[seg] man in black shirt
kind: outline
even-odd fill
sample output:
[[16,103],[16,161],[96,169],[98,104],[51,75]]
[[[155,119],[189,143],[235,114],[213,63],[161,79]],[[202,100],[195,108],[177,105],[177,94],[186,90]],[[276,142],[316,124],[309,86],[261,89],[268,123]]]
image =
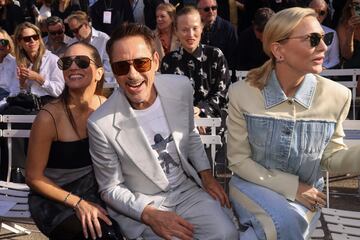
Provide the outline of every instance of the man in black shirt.
[[262,43],[262,33],[267,22],[274,13],[274,11],[269,8],[259,8],[255,13],[253,21],[251,26],[246,29],[239,34],[239,41],[238,48],[236,52],[237,57],[237,61],[236,70],[249,70],[261,66],[269,57],[264,53]]

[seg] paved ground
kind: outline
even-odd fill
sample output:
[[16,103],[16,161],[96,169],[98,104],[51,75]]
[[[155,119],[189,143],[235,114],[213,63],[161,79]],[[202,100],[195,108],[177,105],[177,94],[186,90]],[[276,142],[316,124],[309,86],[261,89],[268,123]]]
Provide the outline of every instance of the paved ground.
[[[330,208],[336,208],[345,210],[360,211],[360,196],[358,192],[358,181],[356,178],[351,179],[339,180],[339,178],[332,178],[330,184]],[[30,235],[12,238],[8,236],[1,237],[8,232],[4,230],[1,230],[0,239],[5,239],[28,240],[46,240],[47,238],[38,231],[34,225],[28,225],[20,224],[20,225],[32,230],[32,232]],[[331,237],[327,237],[326,240],[331,240]]]

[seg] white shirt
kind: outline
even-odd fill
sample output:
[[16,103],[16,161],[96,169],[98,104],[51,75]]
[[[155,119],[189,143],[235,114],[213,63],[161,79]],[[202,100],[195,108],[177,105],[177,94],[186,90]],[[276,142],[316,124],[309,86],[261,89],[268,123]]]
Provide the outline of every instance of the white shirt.
[[328,47],[327,51],[325,53],[325,57],[323,65],[326,68],[330,68],[335,66],[340,63],[340,61],[339,54],[340,56],[339,49],[339,42],[338,37],[336,31],[330,28],[323,25],[321,25],[325,33],[325,34],[329,32],[333,32],[333,39],[331,43]]
[[[109,57],[106,51],[106,44],[110,37],[105,33],[97,30],[92,27],[92,32],[91,38],[89,43],[97,49],[101,57],[104,67],[105,73],[105,81],[109,83],[114,83],[116,82],[111,69]],[[69,45],[74,42],[75,42],[79,41],[75,38],[69,43]]]
[[16,70],[17,65],[15,59],[11,54],[7,54],[2,63],[0,63],[0,88],[2,88],[8,92],[12,95],[16,95],[20,91],[19,86],[19,81],[17,77]]
[[181,162],[170,130],[162,107],[161,102],[159,97],[157,97],[154,103],[149,107],[143,110],[134,110],[135,115],[136,119],[144,133],[152,149],[154,156],[156,156],[158,160],[160,165],[164,172],[169,182],[171,188],[175,188],[181,184],[187,178],[181,165]]
[[[31,80],[27,80],[27,84],[30,88],[32,93],[38,96],[42,96],[49,95],[53,97],[58,97],[62,92],[64,88],[65,84],[63,76],[63,72],[57,67],[57,62],[59,57],[55,55],[48,50],[46,50],[43,56],[41,65],[39,73],[45,80],[43,85],[41,85],[35,81]],[[29,68],[33,67],[31,64]]]

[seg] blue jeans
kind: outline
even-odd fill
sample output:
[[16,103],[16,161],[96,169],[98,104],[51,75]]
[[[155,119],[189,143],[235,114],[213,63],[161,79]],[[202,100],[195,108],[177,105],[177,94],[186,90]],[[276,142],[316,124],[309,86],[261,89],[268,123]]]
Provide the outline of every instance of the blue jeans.
[[296,202],[289,201],[283,196],[269,189],[247,181],[236,176],[233,176],[230,182],[230,200],[241,225],[242,229],[239,237],[243,240],[276,240],[299,240],[308,239],[315,228],[320,215],[320,211],[314,213],[310,211],[302,205]]

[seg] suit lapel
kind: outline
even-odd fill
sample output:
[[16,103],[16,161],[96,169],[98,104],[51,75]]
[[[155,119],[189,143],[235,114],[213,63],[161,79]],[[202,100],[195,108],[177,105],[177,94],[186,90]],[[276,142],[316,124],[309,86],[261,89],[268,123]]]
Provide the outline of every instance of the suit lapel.
[[114,127],[118,129],[118,133],[116,137],[116,141],[117,141],[128,157],[146,176],[163,190],[166,190],[168,187],[168,182],[166,177],[158,161],[152,151],[151,147],[148,143],[145,135],[141,129],[136,119],[133,111],[125,96],[123,94],[119,94],[119,100],[116,111],[114,117]]

